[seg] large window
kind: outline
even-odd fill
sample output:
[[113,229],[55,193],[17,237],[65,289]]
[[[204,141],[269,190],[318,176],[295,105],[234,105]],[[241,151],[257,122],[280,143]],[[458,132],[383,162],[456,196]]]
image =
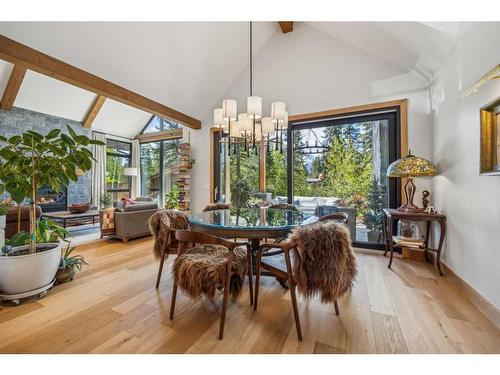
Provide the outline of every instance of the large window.
[[388,165],[399,157],[398,129],[395,112],[354,117],[347,119],[331,119],[293,125],[289,133],[293,140],[289,155],[293,165],[288,168],[288,200],[300,209],[320,216],[334,212],[344,212],[348,214],[351,236],[354,242],[361,245],[379,246],[384,243],[383,228],[383,208],[396,206],[399,196],[395,180],[388,181],[385,175]]
[[[334,212],[346,212],[349,218],[349,226],[354,245],[375,248],[382,248],[384,242],[383,223],[383,208],[399,206],[401,200],[400,185],[398,179],[388,179],[385,174],[389,164],[400,157],[401,149],[400,106],[380,108],[379,112],[336,115],[319,119],[290,122],[286,134],[280,135],[280,147],[276,148],[276,138],[272,135],[269,143],[272,147],[266,147],[265,158],[266,193],[270,193],[274,202],[290,202],[300,209],[319,216]],[[221,153],[217,131],[213,131],[213,200],[231,202],[230,190],[234,188],[236,180],[247,179],[250,192],[259,191],[259,155],[252,150],[246,152],[241,144],[236,155],[233,150],[229,160],[223,144]]]
[[120,200],[121,198],[130,196],[130,177],[124,175],[124,168],[131,166],[131,143],[119,141],[112,139],[108,139],[107,142],[106,173],[106,191],[112,194],[114,200]]
[[[141,167],[141,195],[157,199],[162,206],[164,202],[165,195],[170,193],[176,186],[178,171],[178,147],[180,142],[180,138],[172,139],[158,140],[141,143],[140,147]],[[152,134],[167,130],[178,129],[178,124],[172,122],[153,115],[141,134]]]

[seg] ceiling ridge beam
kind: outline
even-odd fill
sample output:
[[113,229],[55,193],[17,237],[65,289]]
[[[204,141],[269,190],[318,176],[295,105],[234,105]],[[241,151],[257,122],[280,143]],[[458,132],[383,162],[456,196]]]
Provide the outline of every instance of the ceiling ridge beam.
[[92,104],[83,122],[83,128],[89,129],[92,125],[103,105],[106,100],[106,96],[98,95]]
[[90,73],[45,54],[15,41],[0,34],[0,59],[19,65],[36,72],[62,81],[122,103],[179,123],[194,129],[201,129],[201,121],[196,119],[120,86]]
[[283,34],[285,34],[293,31],[293,21],[278,21],[279,25]]
[[12,71],[6,87],[0,102],[0,108],[6,110],[10,111],[13,106],[26,73],[27,69],[26,67],[21,65],[15,64]]

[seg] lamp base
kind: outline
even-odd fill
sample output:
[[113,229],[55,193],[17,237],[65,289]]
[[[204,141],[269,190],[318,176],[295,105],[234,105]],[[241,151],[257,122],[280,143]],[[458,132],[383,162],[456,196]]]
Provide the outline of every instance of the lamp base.
[[424,212],[424,209],[418,207],[414,205],[413,200],[416,187],[413,180],[413,177],[408,177],[404,187],[405,196],[406,204],[405,204],[398,208],[398,211],[403,212],[411,213],[415,213]]

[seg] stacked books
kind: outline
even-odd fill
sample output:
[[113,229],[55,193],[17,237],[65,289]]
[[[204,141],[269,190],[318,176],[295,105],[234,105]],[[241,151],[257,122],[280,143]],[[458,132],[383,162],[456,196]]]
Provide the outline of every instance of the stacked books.
[[178,172],[177,185],[179,192],[179,209],[182,211],[190,211],[190,171],[192,167],[192,161],[190,155],[190,143],[181,143],[179,146],[179,157]]
[[393,240],[395,245],[397,246],[413,248],[420,248],[424,247],[425,244],[423,240],[399,236],[393,236]]

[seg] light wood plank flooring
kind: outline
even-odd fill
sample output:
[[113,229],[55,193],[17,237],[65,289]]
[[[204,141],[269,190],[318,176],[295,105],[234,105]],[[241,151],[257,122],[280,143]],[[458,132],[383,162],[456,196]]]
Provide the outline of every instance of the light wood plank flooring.
[[114,241],[106,241],[80,246],[78,250],[91,263],[74,281],[54,288],[44,299],[24,303],[18,307],[0,307],[0,353],[489,353],[500,352],[500,331],[459,293],[446,278],[438,277],[429,265],[398,259],[394,261],[393,270],[386,269],[388,259],[379,254],[357,251],[359,274],[354,290],[340,300],[340,317],[336,316],[332,305],[323,305],[316,300],[307,301],[299,300],[304,340],[301,344],[297,340],[288,293],[271,278],[265,277],[262,285],[258,311],[254,312],[249,305],[247,292],[229,306],[224,341],[217,340],[220,301],[211,302],[204,299],[195,302],[181,294],[178,295],[175,320],[169,321],[168,316],[171,291],[170,269],[173,256],[168,260],[159,292],[153,288],[158,265],[151,254],[152,240],[148,238],[131,241],[127,244]]

